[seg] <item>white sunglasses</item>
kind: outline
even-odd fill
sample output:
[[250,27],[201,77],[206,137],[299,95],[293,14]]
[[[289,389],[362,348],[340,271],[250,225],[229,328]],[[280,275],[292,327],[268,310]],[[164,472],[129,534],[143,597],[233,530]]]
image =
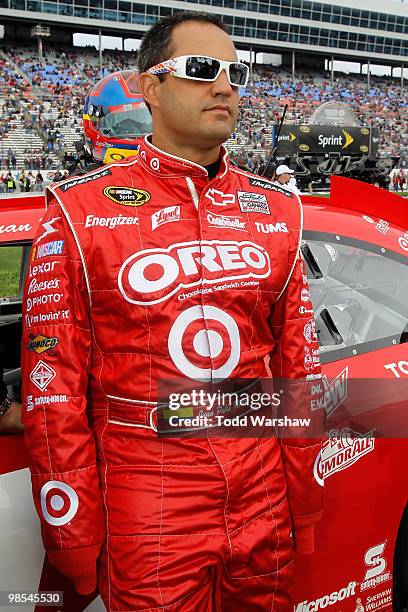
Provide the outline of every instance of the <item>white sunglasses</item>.
[[146,72],[155,75],[168,73],[177,77],[194,80],[212,82],[216,80],[220,74],[222,70],[225,70],[231,86],[240,87],[246,87],[249,77],[249,69],[247,65],[241,62],[233,62],[221,60],[212,57],[193,55],[184,55],[164,61],[148,69]]

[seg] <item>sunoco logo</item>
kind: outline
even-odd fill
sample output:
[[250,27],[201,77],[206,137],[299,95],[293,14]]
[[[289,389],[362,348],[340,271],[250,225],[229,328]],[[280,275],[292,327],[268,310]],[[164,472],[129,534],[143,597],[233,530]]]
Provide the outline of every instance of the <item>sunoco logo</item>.
[[366,434],[362,435],[348,428],[344,428],[339,432],[331,432],[337,434],[336,437],[331,437],[323,443],[322,448],[316,459],[314,467],[314,476],[318,484],[324,486],[324,480],[338,472],[346,469],[355,463],[365,455],[374,450],[374,438],[371,431]]
[[357,583],[356,581],[351,581],[347,586],[337,591],[332,592],[330,595],[326,595],[315,600],[309,602],[306,600],[294,606],[294,612],[316,612],[321,609],[331,606],[348,598],[355,595]]
[[133,188],[127,187],[123,187],[109,186],[103,189],[103,194],[113,201],[119,204],[127,206],[135,206],[133,207],[141,206],[147,202],[151,199],[151,194],[144,190]]
[[140,251],[130,256],[121,267],[118,277],[118,286],[124,298],[131,303],[142,305],[152,305],[166,300],[180,289],[217,283],[221,281],[248,278],[267,278],[271,273],[269,254],[263,247],[248,241],[241,242],[216,240],[212,241],[202,240],[175,244],[165,249],[149,249]]
[[50,338],[42,335],[38,335],[30,341],[28,345],[28,349],[37,353],[40,354],[54,348],[58,343],[58,337],[52,337]]

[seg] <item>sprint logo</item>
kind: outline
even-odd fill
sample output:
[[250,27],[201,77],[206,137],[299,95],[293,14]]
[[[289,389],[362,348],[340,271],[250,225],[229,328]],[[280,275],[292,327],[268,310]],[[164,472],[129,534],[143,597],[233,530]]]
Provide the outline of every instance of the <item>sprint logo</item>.
[[341,131],[343,132],[345,139],[345,143],[342,147],[342,149],[347,149],[354,141],[354,139],[348,131],[344,130]]

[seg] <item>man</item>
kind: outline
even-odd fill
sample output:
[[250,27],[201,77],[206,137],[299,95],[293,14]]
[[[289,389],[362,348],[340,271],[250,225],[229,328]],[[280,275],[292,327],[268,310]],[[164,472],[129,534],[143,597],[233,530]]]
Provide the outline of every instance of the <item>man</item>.
[[[240,88],[248,82],[248,67],[239,63],[232,42],[218,17],[199,13],[185,13],[162,20],[145,34],[138,55],[141,91],[152,113],[153,133],[141,145],[139,155],[51,186],[49,207],[35,242],[26,289],[23,373],[26,402],[24,420],[31,463],[34,497],[50,562],[74,580],[79,592],[88,593],[96,588],[96,564],[99,557],[99,589],[108,610],[288,610],[293,544],[299,553],[313,551],[313,529],[322,512],[322,492],[313,477],[313,466],[320,448],[313,440],[263,438],[158,438],[155,430],[159,379],[202,380],[267,377],[269,365],[274,377],[319,377],[318,351],[306,281],[299,256],[301,213],[297,197],[277,191],[272,183],[230,166],[223,144],[236,124]],[[41,346],[30,343],[30,336],[41,336]]]
[[300,193],[296,185],[296,180],[294,176],[294,171],[286,165],[279,165],[276,170],[275,175],[275,183],[276,185],[285,187],[289,189],[297,195]]

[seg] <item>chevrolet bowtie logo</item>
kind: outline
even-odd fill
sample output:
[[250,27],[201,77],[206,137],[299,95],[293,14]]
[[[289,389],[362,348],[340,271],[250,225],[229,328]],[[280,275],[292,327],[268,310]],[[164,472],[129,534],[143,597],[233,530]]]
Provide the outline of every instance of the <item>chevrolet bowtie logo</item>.
[[213,205],[220,206],[224,206],[230,204],[235,204],[235,194],[226,194],[211,187],[205,195],[209,199]]

